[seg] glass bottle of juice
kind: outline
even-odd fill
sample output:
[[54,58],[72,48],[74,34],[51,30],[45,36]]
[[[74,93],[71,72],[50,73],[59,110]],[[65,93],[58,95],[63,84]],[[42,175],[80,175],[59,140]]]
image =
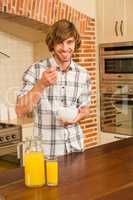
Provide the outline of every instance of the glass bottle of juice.
[[44,155],[42,147],[41,139],[40,141],[38,138],[31,139],[33,140],[28,141],[28,145],[24,145],[26,146],[23,157],[24,161],[23,160],[24,165],[25,183],[26,186],[31,187],[39,187],[43,186],[46,182],[45,175]]

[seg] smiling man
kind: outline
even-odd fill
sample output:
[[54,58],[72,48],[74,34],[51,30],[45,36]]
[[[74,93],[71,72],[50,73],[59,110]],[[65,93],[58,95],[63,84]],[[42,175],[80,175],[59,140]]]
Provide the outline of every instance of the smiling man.
[[[84,150],[83,143],[83,138],[82,129],[80,128],[79,121],[87,117],[89,113],[90,95],[91,87],[90,83],[90,79],[87,71],[72,60],[72,56],[75,50],[79,49],[81,41],[80,37],[73,23],[72,23],[64,19],[58,21],[52,25],[47,35],[46,39],[46,43],[52,55],[51,58],[46,59],[32,65],[28,69],[24,74],[23,78],[24,84],[18,95],[16,108],[16,112],[18,117],[22,117],[29,112],[34,110],[35,115],[34,128],[34,135],[39,135],[44,142],[44,153],[47,155],[56,155],[56,156],[68,154],[74,152],[80,152]],[[60,120],[58,116],[58,108],[62,107],[77,108],[78,110],[78,114],[73,120],[69,121]]]

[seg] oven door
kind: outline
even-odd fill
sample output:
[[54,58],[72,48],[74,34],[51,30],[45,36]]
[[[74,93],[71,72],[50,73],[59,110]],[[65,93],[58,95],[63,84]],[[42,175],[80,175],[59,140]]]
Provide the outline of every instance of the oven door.
[[0,147],[0,172],[3,171],[5,171],[13,168],[17,168],[21,166],[21,162],[18,158],[17,160],[17,144],[15,143],[13,144],[12,144],[4,146],[5,145],[1,146]]
[[133,95],[123,94],[107,94],[105,93],[101,95],[101,130],[104,132],[120,133],[121,134],[128,135],[132,136],[133,134]]

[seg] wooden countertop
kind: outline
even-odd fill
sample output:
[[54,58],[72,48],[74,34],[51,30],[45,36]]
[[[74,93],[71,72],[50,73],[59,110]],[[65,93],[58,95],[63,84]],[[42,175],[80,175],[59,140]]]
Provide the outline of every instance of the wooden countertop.
[[[133,138],[128,138],[123,140],[108,144],[95,147],[87,150],[83,153],[79,153],[59,158],[59,185],[56,187],[49,187],[45,186],[40,188],[28,188],[24,185],[22,169],[12,170],[4,174],[0,174],[0,194],[5,196],[6,200],[69,200],[109,200],[133,200]],[[11,181],[13,183],[8,183]],[[13,181],[16,180],[16,182]]]

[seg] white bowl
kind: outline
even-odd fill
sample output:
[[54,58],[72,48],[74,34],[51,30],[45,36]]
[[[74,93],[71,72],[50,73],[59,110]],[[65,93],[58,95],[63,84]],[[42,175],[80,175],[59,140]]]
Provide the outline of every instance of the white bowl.
[[74,120],[76,117],[78,113],[78,109],[73,107],[60,107],[58,111],[58,115],[59,119],[61,119],[65,121],[67,121]]

